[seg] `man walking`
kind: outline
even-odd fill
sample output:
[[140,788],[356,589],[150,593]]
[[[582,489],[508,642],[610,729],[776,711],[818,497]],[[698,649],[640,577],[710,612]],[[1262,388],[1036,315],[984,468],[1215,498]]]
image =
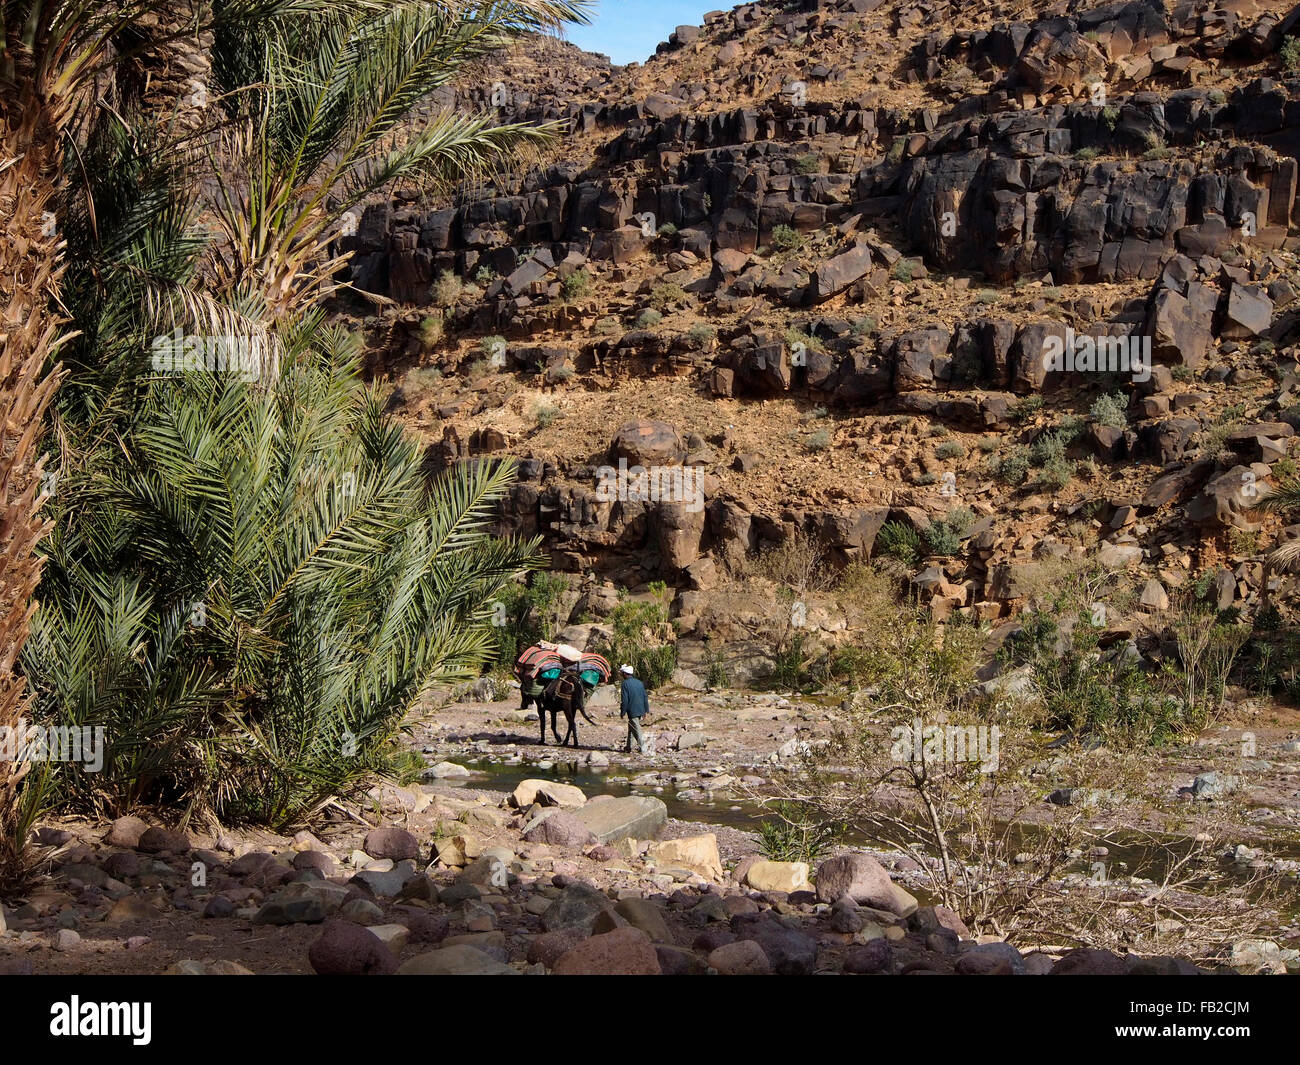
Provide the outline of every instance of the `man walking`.
[[648,712],[648,700],[646,690],[642,682],[634,677],[632,665],[624,664],[619,668],[622,675],[620,717],[628,716],[628,735],[624,753],[631,753],[634,739],[638,753],[644,753],[641,720]]

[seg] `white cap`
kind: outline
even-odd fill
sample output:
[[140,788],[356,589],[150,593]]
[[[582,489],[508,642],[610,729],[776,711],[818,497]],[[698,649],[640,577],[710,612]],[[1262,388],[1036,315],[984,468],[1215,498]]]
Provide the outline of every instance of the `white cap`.
[[633,675],[634,670],[632,666],[628,664],[623,664],[620,668],[621,672],[628,675]]

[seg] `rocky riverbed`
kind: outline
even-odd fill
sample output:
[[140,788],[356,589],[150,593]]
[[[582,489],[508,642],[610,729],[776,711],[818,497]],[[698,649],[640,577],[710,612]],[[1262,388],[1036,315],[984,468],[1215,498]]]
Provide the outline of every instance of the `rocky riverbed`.
[[[817,865],[764,860],[752,830],[762,810],[754,804],[774,767],[816,736],[817,707],[781,695],[658,695],[650,729],[659,740],[655,756],[623,756],[614,711],[598,706],[577,754],[537,745],[532,723],[508,703],[450,702],[411,736],[429,766],[422,783],[377,786],[360,805],[329,808],[313,830],[282,836],[252,832],[181,832],[126,816],[106,825],[74,820],[40,828],[48,876],[24,898],[6,902],[0,956],[3,971],[38,973],[422,973],[476,974],[665,973],[909,973],[1195,972],[1190,962],[973,936],[956,913],[929,903],[917,865],[901,855],[848,845]],[[1221,962],[1243,972],[1286,972],[1297,959],[1282,927],[1273,938],[1242,937]]]

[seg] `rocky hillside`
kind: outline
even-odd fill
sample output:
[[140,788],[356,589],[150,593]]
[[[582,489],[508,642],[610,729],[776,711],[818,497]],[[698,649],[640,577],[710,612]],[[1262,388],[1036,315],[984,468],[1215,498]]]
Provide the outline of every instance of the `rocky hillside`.
[[[1193,579],[1209,582],[1220,607],[1254,608],[1265,589],[1264,553],[1294,530],[1256,504],[1294,470],[1300,273],[1292,233],[1300,126],[1300,8],[1255,2],[954,4],[908,0],[809,0],[798,4],[747,4],[680,29],[644,64],[619,69],[556,40],[517,50],[459,94],[464,106],[497,105],[503,119],[556,120],[569,132],[540,167],[440,203],[408,195],[369,208],[350,246],[355,287],[393,302],[365,321],[377,370],[398,385],[393,402],[429,440],[431,464],[501,453],[523,460],[501,528],[545,535],[556,566],[634,589],[659,578],[675,588],[685,630],[744,558],[803,535],[840,563],[877,554],[882,526],[916,534],[906,577],[943,617],[958,613],[992,621],[1013,615],[1045,561],[1090,558],[1131,571],[1138,613],[1158,610]],[[599,467],[626,464],[676,469],[703,497],[607,498]]]

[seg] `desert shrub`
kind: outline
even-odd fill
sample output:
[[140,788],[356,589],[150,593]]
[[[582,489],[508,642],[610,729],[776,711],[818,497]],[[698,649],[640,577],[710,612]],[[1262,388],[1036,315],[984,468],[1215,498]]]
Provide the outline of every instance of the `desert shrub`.
[[612,638],[600,648],[613,665],[627,663],[633,666],[637,677],[650,689],[655,689],[668,681],[677,666],[676,635],[669,619],[669,605],[672,593],[661,581],[651,585],[651,597],[644,599],[623,599],[605,621],[612,633]]
[[805,447],[810,451],[820,451],[829,448],[832,442],[832,433],[826,429],[820,429],[809,435],[805,441]]
[[457,303],[464,291],[465,286],[462,280],[454,274],[447,272],[442,272],[438,276],[432,286],[431,295],[433,302],[438,306],[444,308],[451,308]]
[[786,862],[804,862],[814,866],[838,841],[842,830],[836,823],[828,824],[819,819],[811,810],[799,803],[778,801],[765,805],[775,816],[763,820],[758,824],[759,851],[768,860]]
[[444,323],[442,318],[438,316],[426,316],[421,320],[417,334],[417,340],[422,351],[426,354],[432,352],[443,338],[444,332]]
[[1024,483],[1027,477],[1030,466],[1028,450],[1022,447],[1017,447],[1008,454],[990,463],[990,471],[994,477],[1006,484],[1012,486],[1018,486]]
[[489,286],[499,278],[497,271],[486,265],[478,268],[475,274],[475,283],[485,288]]
[[533,417],[538,428],[545,429],[554,423],[560,416],[560,410],[556,405],[538,401],[533,408]]
[[657,233],[659,237],[667,238],[671,238],[677,235],[678,231],[678,227],[674,223],[666,222],[659,226]]
[[911,525],[897,521],[887,521],[881,528],[876,538],[873,554],[893,558],[909,567],[918,561],[921,551],[921,536]]
[[895,280],[903,282],[911,282],[915,271],[915,265],[910,259],[900,259],[895,264],[891,272],[891,277]]
[[711,342],[715,338],[716,334],[712,328],[703,322],[696,322],[690,329],[687,334],[690,340],[694,343],[701,346]]
[[1074,153],[1074,158],[1079,161],[1089,162],[1097,158],[1098,152],[1095,148],[1087,147],[1078,149]]
[[1061,456],[1048,459],[1042,465],[1035,479],[1035,483],[1049,490],[1059,490],[1068,485],[1075,475],[1075,463]]
[[818,338],[791,325],[784,333],[784,339],[788,347],[792,350],[801,344],[806,352],[821,352],[825,350],[823,342]]
[[561,283],[561,289],[565,300],[570,301],[579,299],[587,295],[590,290],[592,282],[592,276],[585,268],[581,268],[569,274]]
[[799,247],[802,243],[802,237],[798,231],[786,224],[779,224],[772,229],[771,240],[772,246],[779,251],[790,251]]
[[814,152],[810,152],[798,157],[795,161],[795,167],[798,173],[805,175],[810,175],[818,172],[821,167],[821,158],[819,154]]
[[964,535],[973,521],[973,514],[967,508],[958,508],[949,512],[944,518],[933,521],[921,534],[929,554],[949,556],[959,553]]
[[936,447],[934,453],[936,458],[943,460],[965,458],[967,454],[967,450],[961,442],[954,440],[945,440]]
[[1030,420],[1040,412],[1044,405],[1043,397],[1039,395],[1031,395],[1017,400],[1011,407],[1008,413],[1009,419],[1015,424],[1022,424]]
[[1098,397],[1091,406],[1090,413],[1098,424],[1108,427],[1122,429],[1127,427],[1127,398],[1122,394],[1109,394]]
[[604,335],[608,335],[619,331],[621,327],[619,321],[614,316],[605,316],[598,320],[595,324],[594,328],[596,332]]
[[854,336],[864,336],[874,332],[877,327],[877,322],[875,318],[871,316],[863,316],[853,319],[851,325],[851,330]]
[[443,373],[440,367],[433,366],[429,367],[421,367],[411,370],[407,375],[404,388],[418,393],[431,387],[442,379]]
[[824,589],[830,586],[832,575],[826,563],[825,549],[817,539],[799,531],[781,543],[764,547],[750,567],[754,574],[769,580],[793,593],[798,598],[810,592]]
[[645,308],[638,316],[636,320],[636,324],[638,328],[648,329],[656,327],[662,323],[663,317],[661,312],[652,308]]
[[685,304],[689,298],[686,292],[680,285],[673,283],[659,283],[652,287],[649,297],[651,306],[661,311],[666,310],[671,307]]
[[1300,71],[1300,40],[1293,36],[1288,36],[1282,44],[1279,50],[1279,55],[1286,70],[1292,73]]

